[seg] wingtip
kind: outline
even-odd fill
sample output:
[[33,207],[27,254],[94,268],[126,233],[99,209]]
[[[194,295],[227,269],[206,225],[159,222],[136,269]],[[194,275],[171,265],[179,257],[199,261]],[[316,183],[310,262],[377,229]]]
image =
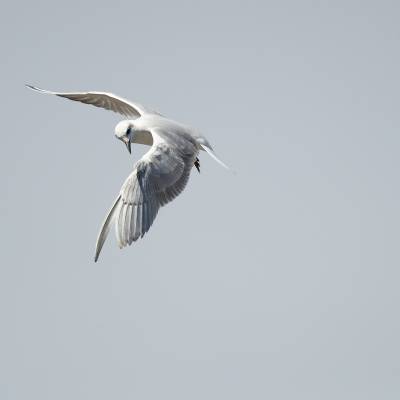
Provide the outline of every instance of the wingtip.
[[44,90],[29,84],[25,84],[25,86],[31,90],[37,91],[40,92],[45,92]]
[[94,261],[96,264],[98,260],[101,252],[102,247],[99,247],[99,243],[97,241],[96,245],[94,257]]

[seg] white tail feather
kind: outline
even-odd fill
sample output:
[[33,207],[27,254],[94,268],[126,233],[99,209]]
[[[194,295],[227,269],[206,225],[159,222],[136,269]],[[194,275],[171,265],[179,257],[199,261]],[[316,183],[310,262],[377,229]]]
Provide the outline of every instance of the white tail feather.
[[203,149],[218,163],[226,169],[232,172],[233,172],[226,164],[219,159],[211,148],[204,144],[202,144]]

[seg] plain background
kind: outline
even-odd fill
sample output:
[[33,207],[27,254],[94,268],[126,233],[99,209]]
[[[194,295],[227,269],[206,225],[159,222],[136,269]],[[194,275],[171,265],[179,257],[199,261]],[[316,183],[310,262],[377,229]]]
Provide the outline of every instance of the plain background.
[[[9,400],[166,399],[400,399],[399,246],[399,179],[400,7],[397,1],[360,1],[126,2],[96,1],[80,3],[43,1],[3,3],[0,22],[2,94],[1,163],[0,398]],[[202,153],[202,174],[193,173],[185,193],[161,211],[147,237],[120,252],[111,234],[97,265],[93,261],[95,239],[102,220],[138,156],[146,150],[137,144],[132,158],[112,134],[119,117],[111,112],[26,90],[24,82],[59,91],[107,90],[140,102],[201,130],[237,175],[229,174]]]

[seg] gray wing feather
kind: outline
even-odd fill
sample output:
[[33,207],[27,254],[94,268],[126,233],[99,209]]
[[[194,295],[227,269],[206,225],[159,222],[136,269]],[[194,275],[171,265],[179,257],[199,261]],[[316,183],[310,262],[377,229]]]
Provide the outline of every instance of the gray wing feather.
[[181,193],[187,184],[193,164],[198,152],[198,147],[193,143],[184,141],[181,145],[172,146],[164,142],[153,146],[149,152],[140,160],[136,164],[133,172],[128,177],[123,184],[117,201],[106,220],[107,224],[107,232],[103,227],[100,236],[102,242],[96,246],[96,261],[109,229],[108,225],[111,221],[110,214],[115,222],[115,227],[118,244],[121,248],[132,243],[145,235],[152,225],[160,208],[171,201]]
[[104,221],[101,229],[98,236],[96,244],[95,257],[95,262],[97,261],[102,248],[107,237],[111,226],[114,220],[115,212],[119,205],[121,196],[119,195],[114,204],[111,208],[107,216]]
[[145,108],[139,104],[131,102],[123,98],[111,93],[101,92],[80,92],[68,93],[48,91],[31,85],[25,85],[31,89],[43,93],[50,94],[91,105],[115,112],[129,118],[137,118],[146,112]]

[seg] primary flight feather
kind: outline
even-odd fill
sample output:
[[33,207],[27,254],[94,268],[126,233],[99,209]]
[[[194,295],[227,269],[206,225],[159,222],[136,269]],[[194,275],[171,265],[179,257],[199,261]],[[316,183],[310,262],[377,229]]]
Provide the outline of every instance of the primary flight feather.
[[81,92],[65,93],[48,91],[29,85],[25,85],[30,89],[43,93],[51,94],[116,112],[127,118],[119,122],[115,128],[115,136],[125,144],[129,152],[131,152],[131,143],[138,143],[151,146],[149,150],[134,166],[133,171],[125,181],[115,201],[103,223],[96,242],[95,261],[97,261],[112,224],[114,224],[117,240],[120,248],[130,244],[143,236],[150,228],[160,208],[178,196],[186,186],[193,166],[200,170],[198,156],[199,150],[204,150],[219,163],[227,168],[225,164],[216,157],[209,142],[201,135],[191,128],[165,117],[154,111],[110,93],[100,92]]

